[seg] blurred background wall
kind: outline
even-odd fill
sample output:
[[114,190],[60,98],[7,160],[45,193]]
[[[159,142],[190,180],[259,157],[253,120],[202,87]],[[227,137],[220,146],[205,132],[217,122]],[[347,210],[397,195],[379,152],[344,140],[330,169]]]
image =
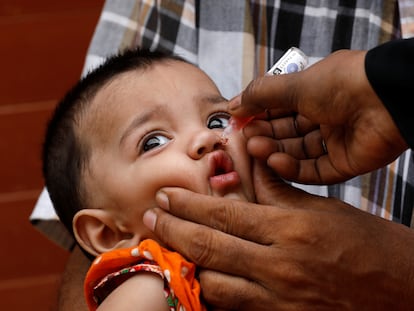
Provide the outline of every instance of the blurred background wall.
[[56,310],[57,292],[61,274],[69,254],[50,241],[30,225],[28,218],[43,187],[41,171],[40,153],[46,122],[57,101],[70,86],[79,78],[88,46],[103,5],[104,0],[66,0],[62,1],[48,0],[0,0],[0,170],[0,310]]

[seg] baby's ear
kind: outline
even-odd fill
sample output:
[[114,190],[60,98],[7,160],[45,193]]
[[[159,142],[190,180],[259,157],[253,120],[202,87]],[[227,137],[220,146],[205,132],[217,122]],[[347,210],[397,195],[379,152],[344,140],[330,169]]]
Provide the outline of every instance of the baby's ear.
[[114,249],[131,246],[139,241],[133,241],[137,238],[134,234],[125,232],[119,229],[111,214],[107,211],[99,209],[84,209],[77,212],[73,220],[73,227],[75,238],[82,248],[91,254],[95,256]]

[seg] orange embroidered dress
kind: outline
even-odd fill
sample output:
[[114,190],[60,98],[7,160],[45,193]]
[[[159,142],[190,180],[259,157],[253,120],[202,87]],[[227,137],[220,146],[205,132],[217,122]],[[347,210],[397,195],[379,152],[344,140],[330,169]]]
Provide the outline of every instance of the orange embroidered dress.
[[180,254],[168,250],[162,247],[156,242],[152,240],[143,240],[138,246],[124,249],[117,249],[99,256],[93,262],[87,274],[84,285],[85,296],[90,311],[96,310],[99,305],[114,289],[131,276],[141,271],[153,272],[159,275],[164,281],[164,292],[171,311],[174,310],[199,311],[207,309],[200,303],[200,287],[198,282],[195,278],[195,265],[184,259]]

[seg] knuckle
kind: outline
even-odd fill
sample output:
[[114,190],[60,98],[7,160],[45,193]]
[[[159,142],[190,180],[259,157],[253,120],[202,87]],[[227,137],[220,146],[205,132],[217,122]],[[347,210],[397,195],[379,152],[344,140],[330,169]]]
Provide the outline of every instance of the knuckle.
[[258,77],[258,78],[250,82],[243,93],[242,102],[243,103],[244,101],[249,102],[256,98],[255,105],[261,109],[262,110],[266,108],[266,105],[263,104],[263,100],[261,100],[262,93],[263,95],[262,89],[264,85],[264,77]]
[[254,96],[256,87],[258,83],[258,80],[253,80],[248,84],[243,93],[243,99],[247,98],[251,98],[249,97]]
[[[201,282],[202,286],[202,292],[203,298],[211,304],[214,305],[223,307],[225,305],[226,310],[239,310],[239,301],[234,297],[230,293],[227,287],[222,285],[218,283],[213,286],[206,288]],[[226,297],[225,301],[223,303],[223,297]]]
[[279,281],[283,282],[289,287],[294,287],[303,286],[305,283],[305,279],[302,266],[298,263],[289,258],[289,261],[279,261],[280,265],[278,268],[278,273],[277,273]]
[[188,253],[189,259],[198,265],[205,267],[211,267],[212,263],[212,257],[214,253],[212,250],[213,240],[214,240],[212,236],[213,233],[205,229],[205,228],[201,226],[196,228],[195,228],[192,234],[190,241],[189,254]]
[[231,202],[226,202],[226,204],[222,203],[219,203],[215,209],[210,213],[210,218],[209,225],[214,229],[215,229],[222,231],[226,231],[227,223],[229,219],[231,219],[228,214],[233,207],[233,203]]
[[234,298],[234,306],[235,306],[234,310],[255,310],[259,311],[264,310],[273,310],[274,306],[274,297],[268,300],[268,290],[263,288],[262,286],[255,282],[251,281],[246,281],[249,283],[248,287],[241,288],[235,293]]
[[[217,203],[216,208],[213,209],[209,215],[208,225],[212,228],[222,232],[233,234],[241,230],[241,226],[237,223],[241,216],[241,211],[244,210],[241,201],[226,200]],[[243,224],[248,226],[248,221]]]
[[[238,290],[234,292],[233,299],[232,298],[233,304],[233,306],[235,310],[249,310],[256,309],[256,307],[253,302],[257,299],[252,298],[252,292],[247,290],[244,288],[239,288]],[[251,282],[247,281],[245,281],[249,283]]]
[[[249,291],[247,291],[242,287],[236,285],[235,287],[233,283],[230,284],[228,280],[223,283],[221,278],[216,278],[217,274],[213,273],[209,273],[206,271],[200,274],[200,282],[202,289],[202,294],[204,299],[212,305],[219,306],[228,310],[243,310],[243,306],[246,302],[250,302],[250,296]],[[247,283],[249,281],[243,281]]]

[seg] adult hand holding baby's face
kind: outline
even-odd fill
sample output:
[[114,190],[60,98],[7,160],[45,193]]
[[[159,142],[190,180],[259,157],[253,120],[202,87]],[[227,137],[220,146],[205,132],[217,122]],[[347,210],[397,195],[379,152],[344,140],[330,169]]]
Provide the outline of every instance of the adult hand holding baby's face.
[[186,190],[175,188],[162,189],[157,198],[158,205],[169,212],[159,209],[152,210],[144,216],[145,222],[157,235],[164,242],[204,269],[200,275],[203,296],[211,305],[226,309],[239,310],[319,310],[323,309],[346,310],[395,310],[408,308],[414,295],[410,283],[411,275],[410,262],[414,255],[414,236],[410,229],[358,210],[338,200],[318,197],[289,186],[276,177],[262,165],[255,162],[255,185],[258,202],[263,205],[195,194]]

